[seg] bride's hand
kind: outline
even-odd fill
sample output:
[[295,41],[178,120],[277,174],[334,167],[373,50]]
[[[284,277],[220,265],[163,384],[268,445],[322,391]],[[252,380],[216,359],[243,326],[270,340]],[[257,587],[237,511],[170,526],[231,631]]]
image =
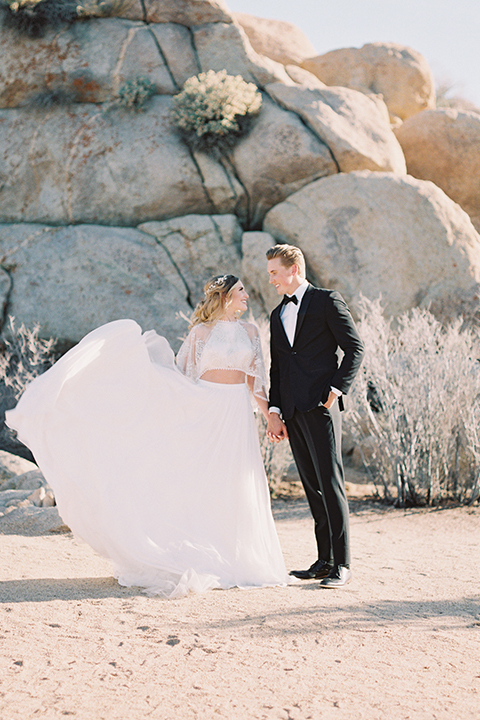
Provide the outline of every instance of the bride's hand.
[[285,423],[281,419],[278,413],[273,412],[269,414],[267,429],[267,435],[271,442],[278,442],[284,439],[288,439],[288,434],[287,429]]

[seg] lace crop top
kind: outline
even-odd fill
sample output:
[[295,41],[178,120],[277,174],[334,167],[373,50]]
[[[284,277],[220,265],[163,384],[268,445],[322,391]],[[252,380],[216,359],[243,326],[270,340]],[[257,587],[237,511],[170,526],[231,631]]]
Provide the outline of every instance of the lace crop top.
[[247,376],[254,377],[253,394],[258,397],[266,399],[266,378],[259,334],[257,328],[254,324],[241,321],[232,322],[224,321],[218,321],[214,324],[198,324],[193,327],[177,354],[177,366],[183,374],[197,381],[206,371],[214,369],[235,370],[245,372]]

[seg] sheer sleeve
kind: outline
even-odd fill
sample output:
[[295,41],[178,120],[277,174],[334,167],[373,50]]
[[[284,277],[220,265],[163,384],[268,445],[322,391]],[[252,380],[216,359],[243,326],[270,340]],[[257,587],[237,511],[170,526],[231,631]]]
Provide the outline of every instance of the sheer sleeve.
[[257,326],[252,323],[245,323],[245,327],[249,335],[253,349],[253,355],[249,367],[246,371],[247,375],[253,378],[253,394],[257,397],[267,400],[267,381],[262,349],[260,335]]
[[191,330],[179,350],[176,357],[176,363],[179,370],[186,376],[197,382],[199,378],[200,359],[203,351],[205,341],[202,331],[202,326],[196,325]]

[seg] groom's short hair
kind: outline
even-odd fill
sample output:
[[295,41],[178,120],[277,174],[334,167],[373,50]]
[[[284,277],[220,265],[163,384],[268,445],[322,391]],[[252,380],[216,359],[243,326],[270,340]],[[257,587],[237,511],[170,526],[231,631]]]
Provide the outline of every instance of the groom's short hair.
[[287,244],[277,244],[269,249],[266,254],[267,260],[278,258],[285,267],[290,267],[297,264],[299,270],[299,274],[304,278],[306,277],[306,265],[304,256],[301,250],[295,246]]

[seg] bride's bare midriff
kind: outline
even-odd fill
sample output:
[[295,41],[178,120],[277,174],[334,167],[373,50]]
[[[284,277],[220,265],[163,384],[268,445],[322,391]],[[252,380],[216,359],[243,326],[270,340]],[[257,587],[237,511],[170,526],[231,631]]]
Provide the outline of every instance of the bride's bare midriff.
[[209,382],[225,384],[240,384],[245,383],[245,373],[238,370],[229,370],[214,369],[206,371],[202,376],[201,379]]

